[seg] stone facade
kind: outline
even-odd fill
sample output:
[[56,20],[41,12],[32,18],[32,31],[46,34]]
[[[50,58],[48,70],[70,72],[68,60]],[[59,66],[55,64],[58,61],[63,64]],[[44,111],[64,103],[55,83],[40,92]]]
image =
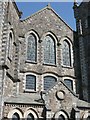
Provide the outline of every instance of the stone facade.
[[[47,119],[45,118],[54,119],[58,118],[61,119],[82,119],[90,117],[89,110],[90,110],[89,103],[79,99],[79,97],[76,93],[82,94],[86,95],[82,98],[87,98],[83,100],[87,100],[88,92],[87,93],[88,86],[87,88],[88,83],[86,66],[86,62],[84,48],[84,44],[81,37],[78,43],[76,42],[77,35],[56,13],[49,5],[27,18],[23,20],[20,19],[22,13],[18,9],[15,2],[0,2],[0,15],[1,19],[0,25],[1,23],[0,30],[0,91],[0,113],[1,119],[7,119],[15,117],[26,119],[30,114],[33,119]],[[53,38],[55,45],[54,44],[55,50],[55,57],[56,59],[55,64],[44,64],[44,49],[45,47],[44,40],[46,36],[50,36]],[[34,35],[36,39],[37,49],[36,54],[37,58],[36,62],[32,62],[27,59],[27,48],[28,44],[27,41],[30,34]],[[69,43],[70,53],[70,64],[71,65],[67,66],[63,64],[63,43],[65,39]],[[35,76],[36,80],[36,90],[26,90],[26,76],[30,74]],[[51,76],[57,80],[55,84],[48,90],[44,90],[44,78],[47,76]],[[82,79],[76,76],[83,76],[82,82],[86,87],[80,89],[81,93],[77,92],[80,90],[76,91],[76,84],[78,89],[79,89],[80,83],[77,81]],[[73,89],[69,88],[68,84],[65,83],[64,79],[73,81],[72,82]],[[76,71],[80,69],[82,71],[82,75]],[[80,49],[79,54],[80,52],[80,59],[77,51]],[[81,62],[81,68],[79,67],[79,62]],[[74,9],[76,9],[76,5],[75,3]],[[77,58],[81,61],[77,62]],[[79,43],[79,49],[77,46]]]

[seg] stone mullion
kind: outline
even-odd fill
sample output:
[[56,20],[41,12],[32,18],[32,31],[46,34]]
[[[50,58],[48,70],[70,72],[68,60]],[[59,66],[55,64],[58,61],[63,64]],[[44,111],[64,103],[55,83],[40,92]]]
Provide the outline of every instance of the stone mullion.
[[38,42],[38,46],[37,51],[38,49],[38,55],[37,53],[38,57],[38,62],[41,63],[42,63],[43,59],[43,50],[42,45],[42,41],[41,38]]
[[62,61],[61,56],[62,52],[61,54],[61,46],[59,42],[56,47],[57,47],[56,56],[57,62],[57,66],[59,69],[58,74],[61,74],[62,71],[61,62]]

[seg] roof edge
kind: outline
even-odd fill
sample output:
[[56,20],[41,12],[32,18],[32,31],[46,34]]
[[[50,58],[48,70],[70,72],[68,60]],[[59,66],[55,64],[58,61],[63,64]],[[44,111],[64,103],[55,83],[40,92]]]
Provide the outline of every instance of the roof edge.
[[13,5],[19,17],[20,19],[21,17],[22,13],[23,12],[19,11],[19,9],[15,1],[16,0],[12,0]]
[[49,5],[47,5],[47,6],[41,9],[34,13],[30,16],[26,17],[26,18],[21,20],[21,22],[23,22],[34,16],[39,13],[43,11],[44,10],[48,9],[52,10],[57,17],[68,27],[71,31],[74,31],[63,19],[59,16],[53,8]]

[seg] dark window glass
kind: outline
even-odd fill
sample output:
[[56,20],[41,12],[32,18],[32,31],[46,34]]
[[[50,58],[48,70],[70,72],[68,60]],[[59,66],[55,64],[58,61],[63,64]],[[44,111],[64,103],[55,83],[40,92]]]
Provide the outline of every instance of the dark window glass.
[[35,36],[31,34],[28,38],[27,47],[27,60],[30,60],[32,62],[36,62],[37,50],[37,46],[36,37]]
[[20,118],[18,114],[19,113],[14,113],[12,117],[12,120],[20,120]]
[[59,116],[58,120],[65,120],[65,117],[63,115],[59,115]]
[[67,86],[72,90],[73,90],[73,81],[69,79],[65,79],[64,81]]
[[63,41],[62,50],[62,55],[63,61],[63,65],[67,66],[71,66],[71,57],[70,44],[65,40]]
[[55,41],[51,38],[53,37],[47,36],[46,36],[44,40],[44,63],[49,64],[56,64],[56,56],[55,45]]
[[54,86],[56,82],[57,81],[55,77],[49,76],[45,76],[44,79],[44,90],[47,90]]
[[27,116],[27,120],[34,120],[34,117],[31,113]]
[[26,75],[26,89],[35,90],[36,90],[36,76],[32,75]]

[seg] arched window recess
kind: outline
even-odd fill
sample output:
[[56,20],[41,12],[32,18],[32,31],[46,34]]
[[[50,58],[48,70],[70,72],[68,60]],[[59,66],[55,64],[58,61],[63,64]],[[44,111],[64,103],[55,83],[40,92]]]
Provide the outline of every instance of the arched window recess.
[[29,32],[25,34],[26,44],[27,42],[26,47],[26,62],[37,63],[37,59],[38,55],[37,57],[37,51],[39,38],[38,34],[33,30],[29,31]]
[[54,38],[51,34],[48,34],[44,37],[43,44],[44,58],[44,64],[51,65],[56,65],[56,42]]
[[62,56],[61,54],[62,58],[62,65],[65,67],[72,67],[73,56],[72,51],[72,44],[70,40],[66,38],[65,37],[62,41],[61,46],[62,44]]

